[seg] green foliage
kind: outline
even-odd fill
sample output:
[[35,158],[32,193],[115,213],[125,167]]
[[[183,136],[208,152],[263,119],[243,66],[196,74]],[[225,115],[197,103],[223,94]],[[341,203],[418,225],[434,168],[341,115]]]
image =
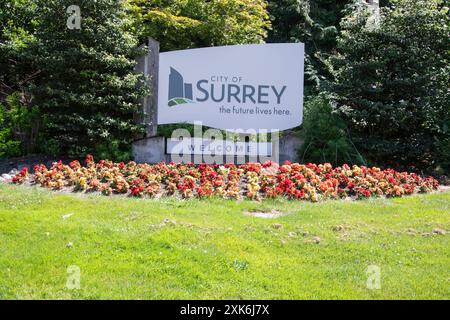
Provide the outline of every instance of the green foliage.
[[[166,125],[159,125],[158,128],[158,135],[163,136],[169,138],[172,136],[172,132],[177,129],[183,129],[187,130],[190,134],[192,137],[194,134],[194,130],[195,126],[192,124],[168,124]],[[203,131],[203,126],[202,129]]]
[[320,91],[320,85],[322,81],[330,77],[323,60],[332,52],[336,45],[336,39],[339,32],[339,24],[343,15],[341,12],[346,5],[352,2],[352,0],[318,0],[314,1],[302,0],[268,0],[269,5],[268,8],[271,18],[273,26],[268,35],[268,42],[301,42],[305,43],[305,76],[306,94],[315,94]]
[[27,88],[30,83],[39,73],[39,71],[29,58],[27,49],[34,40],[33,32],[36,24],[34,12],[36,8],[35,4],[33,0],[11,0],[0,6],[0,101],[5,103],[5,99],[12,94],[19,92],[21,93],[23,102],[30,103],[31,97],[28,95]]
[[450,137],[446,137],[436,141],[436,146],[437,152],[436,159],[438,166],[438,170],[448,175],[450,172]]
[[0,158],[20,155],[20,141],[14,140],[13,138],[11,126],[9,124],[9,115],[3,105],[0,104]]
[[[142,76],[134,73],[135,57],[139,54],[137,37],[124,30],[128,22],[123,1],[117,0],[77,1],[69,0],[35,0],[37,25],[35,35],[36,40],[29,48],[31,60],[41,69],[41,76],[30,88],[35,100],[45,114],[46,123],[45,132],[48,139],[48,145],[56,152],[76,157],[95,151],[97,147],[115,141],[121,141],[120,146],[131,144],[134,136],[141,131],[141,127],[133,123],[133,115],[139,111],[138,99],[146,92],[141,84]],[[68,15],[65,9],[71,5],[79,5],[81,10],[81,29],[68,29],[67,24]]]
[[108,159],[117,162],[129,162],[132,158],[131,148],[131,144],[126,145],[124,141],[117,140],[113,140],[106,143],[97,145],[94,153],[98,159]]
[[191,48],[233,44],[260,43],[266,36],[267,30],[270,26],[265,1],[261,0],[179,0],[172,1],[162,0],[148,1],[144,0],[131,0],[131,10],[136,18],[133,27],[134,32],[140,36],[140,40],[144,43],[147,37],[150,36],[159,41],[162,51]]
[[334,78],[331,88],[339,115],[344,118],[356,145],[369,159],[380,165],[407,166],[413,169],[427,169],[435,166],[436,150],[436,141],[448,137],[449,111],[449,100],[450,66],[449,61],[450,43],[448,39],[450,28],[448,10],[440,0],[398,0],[393,2],[395,6],[383,8],[378,26],[367,23],[370,13],[365,5],[355,5],[342,24],[342,34],[339,39],[337,54],[329,60]]
[[0,103],[3,104],[2,111],[1,147],[0,156],[16,156],[36,152],[39,146],[40,130],[42,123],[42,119],[40,111],[34,102],[34,98],[30,92],[29,87],[39,76],[41,71],[30,56],[30,47],[35,41],[35,34],[37,23],[35,12],[36,8],[36,2],[32,0],[11,0],[0,7]]
[[[310,95],[326,90],[332,95],[332,104],[323,96],[307,99],[305,106],[305,145],[300,156],[305,161],[364,163],[357,149],[371,161],[382,166],[408,166],[413,169],[436,169],[449,173],[449,95],[450,71],[449,12],[443,0],[381,0],[381,22],[378,26],[368,25],[370,13],[362,1],[344,0],[268,0],[268,6],[264,0],[102,0],[95,1],[69,0],[8,0],[0,6],[0,156],[10,156],[37,151],[78,157],[90,152],[99,156],[120,160],[129,158],[131,141],[143,129],[132,121],[139,107],[137,102],[146,91],[142,86],[142,76],[133,73],[134,59],[139,53],[138,46],[150,36],[160,41],[162,51],[169,50],[241,43],[260,43],[268,36],[268,42],[304,42],[306,46],[306,95]],[[80,5],[82,18],[80,30],[68,30],[66,8],[70,5]],[[168,137],[175,127],[184,127],[193,132],[193,125],[158,127],[159,132]]]
[[39,128],[41,123],[41,118],[39,110],[36,106],[32,107],[23,104],[20,100],[20,95],[16,93],[7,97],[5,105],[0,104],[0,157],[20,156],[24,154],[33,152],[35,149],[38,137]]
[[323,163],[328,162],[336,166],[346,163],[355,164],[366,164],[365,160],[354,146],[348,134],[346,126],[342,119],[335,113],[333,113],[333,109],[328,98],[324,95],[323,94],[306,101],[302,135],[305,140],[299,152],[299,159],[303,162]]

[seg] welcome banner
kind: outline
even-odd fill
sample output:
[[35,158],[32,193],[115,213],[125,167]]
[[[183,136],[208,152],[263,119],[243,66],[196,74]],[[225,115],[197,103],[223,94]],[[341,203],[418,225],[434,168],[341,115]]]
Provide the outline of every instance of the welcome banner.
[[304,43],[292,44],[266,44],[229,46],[173,51],[160,54],[158,93],[158,124],[200,122],[204,125],[227,130],[248,129],[276,131],[288,129],[300,125],[302,121],[304,64]]

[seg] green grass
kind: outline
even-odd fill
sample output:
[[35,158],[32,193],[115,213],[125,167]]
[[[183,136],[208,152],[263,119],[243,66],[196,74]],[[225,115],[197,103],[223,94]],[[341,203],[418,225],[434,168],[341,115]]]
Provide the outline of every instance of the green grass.
[[[396,199],[372,199],[361,201],[329,201],[321,203],[294,202],[285,200],[256,202],[214,199],[181,201],[176,199],[146,200],[118,197],[88,196],[57,193],[35,188],[0,184],[0,299],[320,299],[450,299],[450,234],[422,236],[436,228],[450,230],[450,192],[413,196]],[[290,214],[274,219],[264,219],[243,215],[244,211],[258,209],[268,210],[272,207]],[[81,271],[81,289],[66,289],[67,267],[77,265]],[[368,289],[366,269],[370,264],[379,266],[381,273],[381,289]],[[176,224],[160,224],[166,218],[176,220]],[[316,236],[321,238],[320,244],[306,242]],[[345,231],[332,230],[338,225],[343,226]],[[74,214],[66,219],[61,218],[68,214]]]

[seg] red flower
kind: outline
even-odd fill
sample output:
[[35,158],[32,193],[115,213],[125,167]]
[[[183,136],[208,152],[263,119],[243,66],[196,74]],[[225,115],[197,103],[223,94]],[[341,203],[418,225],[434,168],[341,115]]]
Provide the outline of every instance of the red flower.
[[87,154],[85,160],[86,164],[91,163],[95,162],[94,161],[94,159],[92,155],[91,154]]
[[[427,193],[438,188],[438,181],[430,177],[425,178],[413,173],[399,172],[392,169],[382,170],[376,167],[370,168],[344,165],[334,168],[329,163],[317,165],[312,163],[304,164],[286,162],[281,167],[270,161],[263,163],[248,163],[238,166],[231,164],[220,165],[160,163],[156,164],[137,164],[131,160],[128,164],[102,160],[95,164],[92,156],[88,154],[84,168],[77,160],[65,165],[60,160],[48,170],[43,164],[35,166],[31,181],[45,187],[56,189],[66,186],[76,186],[80,191],[97,190],[107,195],[114,193],[128,193],[132,196],[141,196],[145,193],[150,196],[156,196],[159,192],[168,195],[176,194],[177,190],[183,198],[197,197],[208,197],[214,195],[237,199],[245,192],[249,198],[256,199],[260,196],[271,198],[283,196],[293,199],[308,199],[313,200],[342,197],[350,195],[360,198],[367,198],[373,195],[400,196],[418,191]],[[29,176],[28,168],[24,168],[12,178],[12,183],[23,183]],[[227,168],[228,174],[223,171],[223,167]],[[268,169],[275,169],[268,174]]]

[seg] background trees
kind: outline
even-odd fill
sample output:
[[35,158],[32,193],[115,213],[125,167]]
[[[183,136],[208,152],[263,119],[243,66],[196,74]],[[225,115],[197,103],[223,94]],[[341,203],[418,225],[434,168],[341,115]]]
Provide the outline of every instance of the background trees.
[[[160,41],[162,51],[198,47],[246,43],[275,42],[304,42],[306,46],[305,124],[297,129],[307,141],[299,157],[305,161],[365,163],[421,170],[450,170],[449,108],[449,15],[444,0],[381,0],[381,22],[376,26],[369,23],[372,14],[363,0],[180,0],[100,0],[96,1],[50,0],[11,0],[0,4],[0,157],[39,152],[80,156],[89,151],[101,157],[128,158],[133,137],[141,129],[131,120],[138,109],[137,100],[145,91],[140,85],[143,77],[132,73],[139,46],[150,36]],[[80,30],[67,28],[67,6],[80,5],[82,22]]]
[[24,0],[12,0],[0,5],[0,124],[0,157],[9,156],[15,156],[33,151],[37,144],[37,138],[40,125],[39,111],[32,103],[33,98],[28,89],[29,85],[39,76],[40,70],[33,63],[28,54],[27,47],[36,40],[32,34],[36,24],[34,13],[35,5],[32,1]]
[[113,154],[117,152],[116,148],[130,144],[140,127],[133,122],[133,114],[139,110],[138,98],[144,93],[139,83],[142,77],[134,73],[135,59],[139,55],[137,37],[125,30],[128,20],[123,2],[119,0],[80,1],[81,23],[80,29],[68,29],[67,22],[69,15],[65,12],[69,6],[75,3],[71,0],[35,0],[37,7],[36,13],[39,23],[35,33],[36,41],[30,48],[33,60],[42,70],[42,74],[31,89],[36,103],[45,114],[47,145],[59,153],[79,156],[88,152],[96,152],[107,149]]
[[[17,135],[16,123],[28,118],[19,116],[25,114],[16,109],[34,110],[34,116],[39,112],[40,116],[32,121],[32,126],[36,132],[36,123],[42,123],[39,138],[35,134],[34,139],[39,141],[39,148],[28,148],[25,152],[39,151],[49,153],[73,156],[81,156],[88,152],[102,153],[106,156],[118,158],[130,156],[121,154],[121,150],[127,150],[140,127],[133,122],[133,114],[139,110],[137,99],[146,91],[139,84],[143,77],[133,72],[139,44],[137,37],[125,29],[130,21],[127,17],[124,2],[120,0],[77,1],[55,0],[16,0],[2,8],[2,39],[5,45],[1,47],[0,62],[6,73],[2,73],[3,113],[2,122],[10,127],[13,136]],[[71,29],[66,25],[70,14],[65,11],[72,4],[79,5],[81,13],[81,28]],[[21,139],[22,145],[29,139]],[[3,136],[12,135],[5,132]]]
[[353,0],[273,0],[269,0],[268,8],[272,22],[272,27],[268,35],[267,42],[301,42],[305,43],[305,77],[306,93],[309,95],[315,95],[320,92],[320,84],[326,79],[330,77],[324,62],[326,58],[336,46],[336,39],[339,33],[340,22],[344,14],[343,10],[345,6],[353,2]]
[[336,53],[329,59],[333,80],[329,88],[336,105],[335,110],[348,126],[352,139],[362,153],[374,163],[385,165],[409,167],[418,170],[433,167],[440,161],[443,166],[445,161],[444,150],[448,150],[449,118],[450,97],[448,87],[450,80],[450,67],[449,63],[450,43],[448,39],[450,28],[448,10],[440,0],[394,0],[391,6],[384,7],[381,12],[381,21],[377,27],[366,23],[370,13],[366,6],[358,4],[350,8],[347,15],[341,23],[342,31],[339,37]]
[[158,40],[163,51],[199,47],[203,47],[234,44],[257,43],[263,42],[267,34],[267,30],[270,24],[265,1],[261,0],[177,0],[173,1],[163,0],[148,1],[144,0],[130,0],[130,7],[135,19],[133,29],[135,33],[139,35],[141,42],[145,42],[146,38],[150,36]]

